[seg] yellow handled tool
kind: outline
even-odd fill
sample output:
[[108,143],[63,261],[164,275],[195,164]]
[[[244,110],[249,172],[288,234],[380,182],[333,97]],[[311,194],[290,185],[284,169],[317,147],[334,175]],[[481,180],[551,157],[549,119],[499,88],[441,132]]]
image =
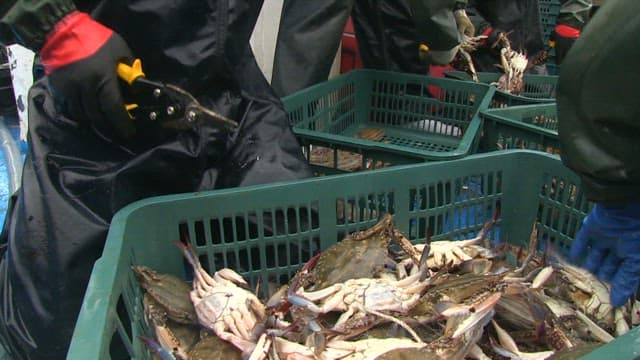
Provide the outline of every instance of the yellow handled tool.
[[117,75],[130,86],[135,102],[124,105],[132,119],[139,119],[144,118],[158,123],[165,128],[184,129],[206,124],[230,130],[237,128],[237,122],[202,106],[190,93],[177,86],[148,80],[142,68],[142,63],[140,59],[135,59],[131,65],[119,63],[117,67]]

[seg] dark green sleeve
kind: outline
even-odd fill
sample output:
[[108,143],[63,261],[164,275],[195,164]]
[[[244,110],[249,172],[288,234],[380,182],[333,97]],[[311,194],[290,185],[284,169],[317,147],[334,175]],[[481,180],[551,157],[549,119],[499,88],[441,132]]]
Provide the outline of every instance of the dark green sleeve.
[[458,45],[460,41],[459,34],[455,20],[453,16],[453,10],[460,1],[456,0],[408,0],[412,14],[413,20],[415,24],[419,41],[429,46],[432,50],[441,51],[449,50]]
[[59,20],[66,15],[75,10],[75,6],[72,0],[0,0],[0,43],[6,45],[14,43],[20,44],[37,52],[42,47],[46,35]]
[[636,16],[640,11],[640,0],[620,0],[609,2],[600,9],[584,29],[581,35],[573,45],[562,63],[557,98],[561,155],[565,164],[581,176],[584,191],[588,199],[595,202],[615,204],[640,200],[640,103],[637,90],[640,83],[640,71],[634,70],[640,55],[640,42],[634,40],[640,31],[640,22]]
[[567,25],[577,29],[582,29],[584,25],[588,22],[592,6],[592,0],[565,0],[561,2],[561,7],[557,19],[557,23]]

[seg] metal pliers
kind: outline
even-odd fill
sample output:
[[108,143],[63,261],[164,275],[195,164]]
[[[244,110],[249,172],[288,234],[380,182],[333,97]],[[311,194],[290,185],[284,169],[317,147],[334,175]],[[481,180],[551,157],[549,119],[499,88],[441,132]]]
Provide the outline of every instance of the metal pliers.
[[228,130],[232,130],[238,127],[238,123],[201,105],[189,92],[177,86],[153,81],[146,78],[142,68],[141,59],[135,59],[131,65],[120,62],[117,68],[118,76],[130,86],[132,95],[135,102],[124,106],[133,120],[143,118],[155,122],[161,127],[181,130],[192,128],[197,125],[205,123]]

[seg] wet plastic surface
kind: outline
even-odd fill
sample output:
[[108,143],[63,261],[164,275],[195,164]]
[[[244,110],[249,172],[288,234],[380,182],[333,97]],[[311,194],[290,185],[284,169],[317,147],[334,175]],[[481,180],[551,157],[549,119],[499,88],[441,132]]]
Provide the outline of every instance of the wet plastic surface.
[[[8,154],[5,154],[3,150],[0,159],[0,224],[3,224],[6,214],[9,199],[12,195],[10,191],[10,177],[7,158]],[[27,146],[26,142],[20,140],[20,131],[17,119],[18,118],[5,116],[6,117],[0,117],[0,120],[6,121],[6,124],[16,145],[20,151],[21,159],[21,164],[26,154]],[[21,170],[21,165],[18,169]]]

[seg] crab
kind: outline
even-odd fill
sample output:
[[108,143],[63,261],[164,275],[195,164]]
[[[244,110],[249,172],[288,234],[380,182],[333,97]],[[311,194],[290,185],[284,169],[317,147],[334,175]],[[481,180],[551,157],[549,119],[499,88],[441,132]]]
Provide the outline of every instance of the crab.
[[217,271],[212,277],[203,268],[193,248],[176,240],[176,244],[182,251],[184,256],[193,267],[195,276],[193,283],[193,289],[190,294],[200,324],[211,330],[220,338],[231,343],[247,355],[261,350],[256,344],[262,340],[254,333],[254,329],[259,329],[258,325],[263,323],[265,319],[265,307],[253,293],[238,285],[247,286],[246,282],[241,275],[230,269],[226,268]]
[[629,330],[629,324],[626,320],[630,311],[629,306],[626,305],[615,309],[611,304],[609,298],[609,293],[610,285],[598,279],[591,273],[581,268],[569,264],[556,256],[554,267],[559,285],[550,290],[551,294],[556,294],[567,300],[575,305],[577,309],[592,319],[601,327],[619,336],[625,333]]
[[316,349],[315,347],[292,342],[282,338],[276,337],[273,343],[274,351],[277,356],[273,356],[273,358],[299,359],[347,359],[355,360],[366,359],[379,359],[381,355],[394,350],[405,351],[417,350],[422,348],[427,344],[404,338],[370,339],[365,339],[356,341],[330,340],[323,349]]
[[387,278],[364,278],[350,279],[342,283],[337,283],[320,290],[307,292],[302,287],[298,289],[295,285],[289,290],[288,299],[290,303],[314,314],[324,314],[334,311],[339,311],[343,312],[330,330],[344,334],[339,337],[348,338],[358,334],[383,320],[395,322],[407,330],[417,341],[421,341],[416,333],[407,325],[388,314],[407,314],[418,302],[423,292],[431,283],[431,279],[425,279],[426,266],[422,266],[422,271],[399,280],[394,280]]
[[168,352],[180,359],[185,359],[189,358],[187,354],[191,349],[200,339],[200,328],[191,324],[181,324],[168,319],[166,308],[157,302],[149,293],[145,293],[143,298],[144,316],[145,322],[150,329],[157,340],[158,345]]
[[492,323],[498,337],[499,344],[492,338],[490,338],[493,350],[500,355],[512,359],[538,359],[542,360],[550,357],[554,354],[553,350],[544,351],[533,353],[527,353],[520,351],[514,339],[510,336],[508,332],[501,327],[492,319]]
[[504,73],[497,82],[493,83],[498,89],[513,94],[521,94],[524,90],[524,74],[529,65],[529,61],[527,55],[521,52],[515,51],[511,48],[510,43],[505,33],[500,33],[494,46],[501,45],[500,54],[501,63],[500,66],[504,72]]
[[[496,212],[491,220],[485,223],[483,227],[474,238],[465,240],[451,240],[431,241],[427,240],[427,244],[417,244],[408,249],[405,247],[402,248],[409,257],[401,262],[402,266],[408,263],[418,264],[420,255],[425,252],[425,248],[428,247],[428,251],[427,266],[431,269],[439,270],[446,267],[449,268],[458,266],[477,257],[489,259],[495,256],[491,251],[479,245],[485,240],[487,233],[496,221],[499,212]],[[411,243],[402,234],[396,233],[399,243]]]
[[132,268],[140,285],[150,297],[162,307],[168,318],[176,322],[184,324],[198,324],[196,312],[190,297],[191,286],[184,280],[170,274],[162,274],[146,266],[138,265]]
[[472,350],[474,346],[483,334],[483,330],[486,325],[493,317],[495,313],[494,306],[500,297],[494,297],[486,306],[479,308],[477,312],[472,314],[451,316],[447,319],[444,334],[432,342],[428,343],[426,347],[422,349],[423,356],[419,358],[444,360],[445,359],[464,359]]
[[216,336],[212,335],[213,336],[205,336],[192,347],[185,359],[194,360],[220,359],[235,360],[242,360],[241,352],[232,345]]
[[[291,280],[290,284],[295,283],[299,286],[312,290],[323,289],[334,284],[344,282],[350,279],[363,278],[374,278],[379,277],[384,273],[388,272],[386,265],[390,263],[389,246],[392,241],[398,243],[403,250],[412,254],[418,252],[413,247],[412,243],[404,237],[397,236],[398,232],[393,228],[393,218],[392,214],[387,214],[374,226],[366,230],[357,232],[347,235],[344,239],[329,247],[308,261],[305,265]],[[415,256],[417,264],[419,256]]]
[[480,82],[470,53],[474,51],[486,40],[487,36],[485,35],[476,36],[472,37],[462,34],[462,41],[458,51],[461,56],[464,63],[465,64],[461,66],[471,75],[473,81]]

